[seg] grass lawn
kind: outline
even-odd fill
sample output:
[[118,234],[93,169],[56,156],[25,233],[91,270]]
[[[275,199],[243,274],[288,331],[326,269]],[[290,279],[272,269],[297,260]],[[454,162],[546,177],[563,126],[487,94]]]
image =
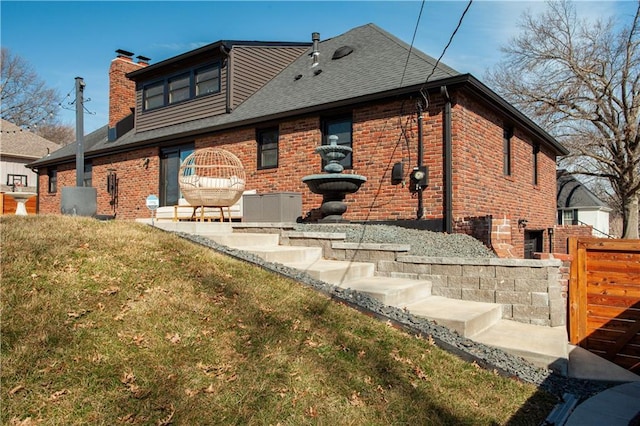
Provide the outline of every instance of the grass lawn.
[[555,398],[533,386],[486,371],[445,352],[426,339],[416,338],[332,301],[298,283],[219,254],[153,228],[124,221],[99,222],[91,219],[56,216],[4,217],[0,219],[2,284],[1,289],[1,424],[102,425],[130,424],[161,425],[253,424],[260,425],[449,425],[540,424],[554,406]]

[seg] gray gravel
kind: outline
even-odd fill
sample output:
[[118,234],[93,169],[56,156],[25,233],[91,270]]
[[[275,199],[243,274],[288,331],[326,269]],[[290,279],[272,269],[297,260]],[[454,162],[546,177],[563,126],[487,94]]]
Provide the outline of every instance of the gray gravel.
[[395,244],[410,244],[411,248],[408,254],[417,256],[440,257],[484,258],[496,257],[494,253],[477,239],[465,234],[450,234],[385,225],[337,224],[296,224],[296,231],[319,232],[337,232],[346,234],[346,242],[388,243]]
[[[301,271],[276,263],[267,262],[252,254],[220,245],[205,237],[190,234],[178,233],[181,237],[244,261],[248,261],[265,269],[291,278],[329,296],[335,300],[394,324],[398,327],[416,335],[431,336],[438,346],[464,359],[505,376],[537,385],[560,398],[567,392],[583,400],[616,384],[563,377],[549,370],[539,368],[518,357],[497,349],[475,342],[429,320],[415,316],[401,309],[385,305],[369,296],[350,289],[343,289],[318,280]],[[472,250],[464,247],[468,240],[464,236],[429,233],[428,231],[414,231],[380,225],[389,229],[367,226],[365,241],[402,243],[418,241],[419,249],[415,250],[414,254],[433,256],[467,256],[486,257],[491,255],[477,246],[476,240],[471,241],[469,245],[476,245]],[[347,238],[357,238],[352,241],[360,241],[362,230],[352,225]],[[318,231],[311,225],[301,225],[300,230]],[[340,232],[344,232],[344,225],[335,225],[340,227]],[[323,232],[327,232],[328,226],[323,224]],[[353,234],[355,228],[359,233]]]

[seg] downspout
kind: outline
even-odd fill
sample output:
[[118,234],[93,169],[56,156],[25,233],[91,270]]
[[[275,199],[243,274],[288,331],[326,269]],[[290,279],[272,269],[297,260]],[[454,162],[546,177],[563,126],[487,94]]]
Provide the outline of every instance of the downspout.
[[231,100],[232,102],[231,86],[232,88],[231,81],[231,49],[230,49],[224,45],[221,45],[220,48],[221,53],[226,56],[226,94],[225,98],[226,106],[226,113],[230,113],[232,111]]
[[[417,158],[417,165],[420,169],[423,165],[423,111],[422,102],[419,100],[417,103],[417,107],[418,117],[417,121],[418,127],[418,135]],[[421,188],[417,192],[418,205],[417,208],[417,220],[421,220],[424,214],[423,199],[423,192]]]
[[443,132],[444,154],[443,163],[444,161],[444,182],[445,188],[444,196],[445,200],[444,205],[445,209],[444,216],[444,231],[449,234],[453,234],[453,206],[452,161],[452,129],[451,106],[451,99],[448,93],[446,86],[441,86],[441,94],[445,100],[443,116]]
[[[36,195],[37,193],[36,200],[36,214],[39,214],[40,200],[40,171],[37,169],[33,169],[36,173]],[[48,154],[49,152],[49,148],[47,148]]]

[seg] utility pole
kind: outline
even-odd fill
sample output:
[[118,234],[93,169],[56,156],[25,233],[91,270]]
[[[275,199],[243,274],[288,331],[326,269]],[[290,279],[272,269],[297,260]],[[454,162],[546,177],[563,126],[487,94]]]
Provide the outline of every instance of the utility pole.
[[76,104],[76,141],[77,145],[76,154],[76,187],[84,187],[84,125],[83,121],[84,113],[84,104],[83,93],[85,86],[84,80],[80,77],[76,77],[75,80]]

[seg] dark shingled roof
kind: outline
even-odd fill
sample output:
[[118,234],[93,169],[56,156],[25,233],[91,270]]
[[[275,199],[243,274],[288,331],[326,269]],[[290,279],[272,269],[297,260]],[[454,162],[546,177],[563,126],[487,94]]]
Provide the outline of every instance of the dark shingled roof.
[[557,209],[600,208],[608,208],[608,206],[597,197],[593,193],[566,170],[557,170]]
[[[77,145],[76,142],[63,147],[43,158],[28,165],[28,167],[36,167],[56,162],[56,160],[64,159],[75,158]],[[84,147],[85,155],[92,151],[96,151],[96,146],[102,146],[107,141],[108,127],[106,125],[86,135],[84,139]]]
[[[460,73],[442,63],[436,63],[435,59],[417,50],[374,24],[367,24],[353,29],[337,37],[319,42],[319,65],[312,67],[311,48],[230,113],[142,132],[130,131],[115,141],[109,142],[104,138],[85,150],[87,156],[169,140],[179,137],[189,137],[212,131],[280,119],[298,114],[318,112],[333,108],[382,98],[396,94],[415,92],[424,84],[429,76],[429,82],[449,82],[464,85],[472,85],[480,94],[488,97],[509,114],[515,115],[532,131],[544,139],[559,153],[566,154],[566,150],[544,131],[470,75]],[[344,46],[352,47],[353,52],[339,59],[332,60],[333,52]],[[65,158],[62,153],[56,153],[43,161],[48,163]]]

